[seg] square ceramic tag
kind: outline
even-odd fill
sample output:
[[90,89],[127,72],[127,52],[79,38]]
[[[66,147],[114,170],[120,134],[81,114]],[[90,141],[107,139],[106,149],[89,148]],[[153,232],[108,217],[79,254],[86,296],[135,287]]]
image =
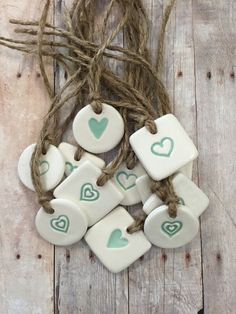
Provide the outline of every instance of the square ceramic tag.
[[105,161],[100,158],[92,154],[86,152],[82,155],[81,159],[77,161],[74,157],[76,152],[76,146],[63,142],[58,147],[62,154],[65,160],[65,175],[67,176],[71,174],[74,170],[78,168],[78,166],[82,164],[84,161],[88,160],[95,164],[98,167],[102,169],[105,165]]
[[133,205],[138,203],[142,200],[141,199],[140,195],[137,190],[136,183],[137,178],[138,178],[146,173],[140,163],[137,163],[135,167],[132,169],[128,169],[125,163],[123,163],[116,172],[114,176],[114,182],[118,188],[122,193],[124,196],[123,200],[121,202],[122,205]]
[[108,181],[105,185],[100,187],[96,183],[98,178],[102,173],[101,169],[97,167],[89,161],[86,161],[83,163],[54,190],[54,196],[57,198],[61,198],[70,200],[78,204],[85,213],[87,217],[89,226],[93,225],[108,213],[120,203],[123,198],[123,196],[112,181]]
[[135,221],[123,207],[118,207],[110,213],[91,228],[88,231],[85,236],[85,239],[90,248],[103,264],[107,268],[113,273],[117,273],[125,269],[143,255],[151,248],[151,244],[146,238],[142,230],[131,234],[127,233],[127,227]]
[[[180,199],[180,203],[187,206],[195,217],[199,217],[205,210],[209,206],[209,201],[208,197],[204,193],[204,192],[197,187],[195,183],[188,179],[187,177],[180,173],[177,173],[174,177],[172,182],[175,192]],[[158,207],[164,203],[161,200],[156,194],[152,194],[149,198],[145,203],[143,207],[144,213],[148,214]]]
[[146,127],[140,129],[130,136],[130,143],[135,153],[143,166],[151,177],[155,180],[159,181],[171,175],[179,169],[191,161],[197,158],[198,154],[197,150],[193,143],[175,116],[170,113],[155,120],[158,132],[155,134],[150,133]]

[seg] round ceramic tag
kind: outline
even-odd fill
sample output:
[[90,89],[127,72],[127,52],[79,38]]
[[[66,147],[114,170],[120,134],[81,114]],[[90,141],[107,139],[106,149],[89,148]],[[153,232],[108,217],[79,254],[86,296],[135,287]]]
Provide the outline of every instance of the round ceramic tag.
[[120,141],[124,133],[124,123],[122,118],[118,111],[111,106],[104,103],[102,107],[102,111],[100,114],[96,114],[93,110],[91,105],[88,105],[79,111],[74,120],[73,125],[73,133],[76,140],[78,144],[86,150],[93,153],[101,153],[106,152],[114,148]]
[[136,183],[137,178],[145,174],[145,171],[139,162],[133,169],[128,169],[125,164],[122,164],[116,172],[114,176],[114,181],[116,185],[122,193],[124,196],[123,200],[121,202],[122,205],[133,205],[138,203],[141,201],[141,197],[137,190]]
[[144,227],[144,231],[146,236],[150,242],[159,247],[164,248],[175,248],[183,246],[192,240],[196,235],[198,233],[199,225],[198,219],[194,217],[191,213],[191,211],[188,207],[181,205],[178,206],[177,217],[175,218],[171,218],[168,213],[168,206],[164,205],[157,208],[150,213],[146,219]]
[[[64,174],[65,168],[65,162],[63,157],[60,151],[54,145],[50,145],[48,150],[46,154],[41,156],[39,164],[41,182],[45,191],[48,191],[54,188],[62,179]],[[34,191],[34,188],[31,176],[31,166],[30,166],[32,154],[33,154],[36,144],[32,144],[25,149],[22,153],[19,159],[18,166],[18,174],[20,179],[25,186]]]
[[83,237],[87,230],[88,225],[86,217],[84,213],[80,209],[77,205],[68,200],[62,199],[55,199],[51,201],[51,205],[54,210],[54,214],[47,214],[41,207],[36,216],[35,222],[37,230],[42,237],[47,241],[55,245],[64,246],[70,245],[79,241]]

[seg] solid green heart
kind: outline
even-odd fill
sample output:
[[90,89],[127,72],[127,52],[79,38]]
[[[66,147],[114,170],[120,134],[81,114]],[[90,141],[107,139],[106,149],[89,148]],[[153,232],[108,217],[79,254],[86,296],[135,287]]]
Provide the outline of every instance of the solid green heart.
[[74,165],[73,164],[69,162],[65,162],[66,170],[66,174],[67,176],[73,172],[77,167],[78,169],[78,166]]
[[124,247],[128,245],[128,241],[127,239],[122,237],[122,233],[120,229],[115,229],[111,234],[108,241],[107,246],[109,248],[120,248]]
[[80,196],[80,200],[87,201],[94,201],[98,199],[100,195],[100,193],[95,189],[91,183],[85,183],[81,188]]
[[161,226],[162,230],[170,237],[174,236],[177,233],[181,230],[183,225],[181,221],[177,221],[169,222],[171,221],[168,221],[164,222]]
[[95,118],[91,118],[88,123],[89,123],[89,127],[94,136],[98,139],[101,137],[105,130],[108,124],[108,119],[104,117],[99,121],[98,122]]
[[153,143],[151,147],[151,152],[155,155],[163,157],[170,157],[171,154],[174,148],[174,142],[172,138],[168,137],[164,137],[161,141]]
[[125,190],[128,190],[135,186],[136,183],[135,182],[137,178],[138,177],[134,174],[128,174],[124,171],[120,171],[116,176],[117,181],[121,187]]
[[57,231],[65,233],[67,233],[67,232],[69,228],[69,223],[70,225],[69,218],[65,215],[61,215],[56,218],[52,219],[51,219],[50,223],[52,228]]
[[40,160],[39,167],[40,176],[41,176],[45,174],[49,171],[50,166],[48,161],[44,160],[42,160],[41,162]]

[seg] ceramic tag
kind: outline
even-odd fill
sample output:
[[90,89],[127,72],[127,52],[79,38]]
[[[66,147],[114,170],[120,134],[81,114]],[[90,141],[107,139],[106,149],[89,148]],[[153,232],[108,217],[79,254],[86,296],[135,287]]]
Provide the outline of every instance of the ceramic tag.
[[149,241],[145,237],[143,232],[139,231],[129,235],[126,230],[129,225],[133,223],[134,219],[130,215],[123,207],[117,207],[117,208],[96,224],[91,228],[90,228],[85,236],[85,240],[91,249],[103,264],[113,273],[117,273],[125,269],[150,249],[151,245]]
[[147,201],[147,200],[152,194],[150,187],[150,177],[149,179],[148,175],[144,175],[138,178],[137,177],[136,183],[137,189],[140,195],[141,200],[143,204]]
[[73,125],[73,133],[75,138],[79,145],[89,152],[96,153],[101,153],[106,152],[112,149],[119,143],[123,136],[124,132],[124,123],[122,118],[118,111],[111,106],[103,103],[101,114],[96,114],[92,109],[91,105],[88,105],[79,111],[74,120]]
[[[65,162],[63,157],[60,151],[54,145],[50,145],[48,150],[46,154],[41,156],[39,164],[41,182],[45,191],[49,191],[59,184],[62,179],[64,175],[65,167]],[[34,191],[34,187],[32,182],[31,173],[31,158],[35,148],[36,144],[32,144],[25,149],[22,153],[19,159],[18,166],[18,174],[20,179],[25,186]]]
[[155,134],[151,134],[145,126],[130,136],[130,143],[136,155],[150,176],[155,180],[159,181],[169,176],[175,172],[180,168],[197,157],[198,153],[196,148],[191,140],[174,115],[168,114],[155,120],[158,132]]
[[[180,173],[174,176],[172,183],[175,191],[180,200],[180,204],[188,206],[192,214],[196,217],[198,217],[205,211],[209,204],[209,200],[207,196],[196,186],[196,184]],[[148,200],[144,203],[143,209],[147,215],[153,210],[163,204],[161,200],[156,194],[152,194]]]
[[137,178],[145,174],[146,173],[142,166],[141,166],[139,162],[133,169],[128,169],[125,164],[122,164],[115,174],[114,177],[114,181],[116,185],[120,190],[123,193],[124,197],[122,201],[121,202],[122,205],[133,205],[139,203],[141,200],[140,194],[138,192],[136,186],[136,182]]
[[62,154],[63,154],[65,162],[65,175],[67,176],[71,174],[74,170],[78,168],[79,164],[80,166],[84,161],[88,160],[95,164],[97,167],[102,168],[105,166],[105,162],[100,158],[96,156],[89,153],[85,152],[84,153],[80,160],[78,161],[74,159],[74,156],[76,152],[76,146],[66,143],[62,142],[58,147]]
[[97,167],[89,161],[86,161],[82,164],[68,177],[54,190],[54,196],[57,198],[61,198],[68,199],[80,205],[82,210],[84,211],[87,217],[89,226],[94,224],[119,204],[123,198],[123,196],[112,181],[108,181],[105,185],[100,187],[96,185],[97,180],[101,173],[101,169]]
[[85,215],[78,206],[71,202],[67,200],[63,199],[53,199],[50,204],[54,210],[54,214],[48,214],[41,208],[38,212],[36,216],[35,222],[37,230],[42,237],[47,241],[55,245],[64,246],[70,245],[79,241],[83,237],[86,232],[88,225],[87,220]]
[[157,208],[151,212],[145,220],[144,231],[145,234],[151,243],[159,247],[164,248],[175,248],[183,246],[189,242],[197,235],[199,227],[199,223],[197,218],[192,215],[191,211],[188,207],[181,205],[178,207],[177,216],[176,218],[170,218],[168,211],[168,206],[164,205],[158,208]]

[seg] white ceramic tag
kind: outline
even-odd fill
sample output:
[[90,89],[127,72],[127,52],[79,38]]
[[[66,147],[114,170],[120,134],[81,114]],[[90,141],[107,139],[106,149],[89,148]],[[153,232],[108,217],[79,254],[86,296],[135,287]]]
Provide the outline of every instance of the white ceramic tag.
[[122,118],[119,112],[111,106],[103,103],[101,114],[96,114],[92,108],[89,104],[79,111],[74,120],[73,125],[73,133],[76,140],[78,144],[86,150],[93,153],[101,153],[106,152],[112,149],[119,143],[123,136],[124,132],[124,123]]
[[76,151],[76,146],[63,142],[58,147],[62,154],[63,154],[65,162],[65,175],[67,176],[71,174],[75,169],[77,169],[79,165],[81,165],[84,161],[88,160],[95,164],[97,167],[102,168],[105,166],[105,161],[100,158],[96,156],[89,153],[85,152],[79,161],[75,160],[74,158]]
[[[180,199],[180,203],[187,206],[195,217],[198,217],[205,211],[209,204],[209,198],[205,195],[203,191],[198,188],[195,183],[190,180],[182,174],[179,173],[174,176],[172,183],[176,194]],[[156,194],[152,194],[149,198],[145,203],[143,207],[144,213],[149,214],[153,210],[163,204],[161,200]]]
[[148,175],[144,175],[138,178],[137,177],[136,183],[137,189],[140,195],[142,203],[144,204],[147,200],[152,194],[150,187],[150,177],[149,179]]
[[85,239],[91,249],[103,264],[113,273],[117,273],[125,269],[150,249],[151,245],[149,241],[145,237],[143,232],[139,231],[129,235],[126,230],[129,225],[133,223],[134,219],[130,215],[123,207],[118,207],[87,231]]
[[198,219],[191,214],[191,211],[188,207],[181,205],[178,207],[177,216],[176,218],[170,218],[168,212],[168,206],[164,205],[158,208],[157,208],[149,214],[145,221],[144,228],[144,232],[149,241],[153,244],[159,247],[164,248],[175,248],[183,246],[189,242],[197,235],[199,227]]
[[126,165],[126,164],[123,163],[117,171],[114,176],[114,181],[116,185],[117,186],[124,196],[123,200],[121,201],[121,205],[133,205],[139,203],[141,200],[140,194],[138,192],[136,186],[136,182],[137,178],[145,174],[146,173],[142,166],[141,166],[139,162],[133,169],[128,169]]
[[184,165],[193,160],[198,156],[197,150],[193,143],[175,116],[170,113],[155,120],[158,132],[155,134],[151,134],[145,126],[130,136],[130,143],[135,153],[143,166],[151,177],[155,180],[159,181],[171,175]]
[[[40,170],[40,174],[42,185],[45,191],[49,191],[59,184],[63,177],[64,176],[65,166],[64,158],[58,148],[53,145],[50,145],[48,150],[46,154],[41,156],[39,164]],[[34,188],[31,176],[31,158],[35,148],[36,144],[32,144],[26,148],[22,153],[19,159],[18,166],[18,174],[20,179],[25,186],[34,191]]]
[[111,180],[107,182],[104,186],[97,186],[96,182],[98,178],[101,174],[101,169],[97,167],[89,161],[86,161],[82,164],[69,176],[54,190],[54,197],[59,198],[68,199],[78,204],[87,216],[89,226],[94,224],[108,213],[118,205],[123,198],[123,196]]
[[79,241],[83,237],[86,232],[88,225],[87,220],[85,215],[78,206],[71,202],[67,200],[63,199],[53,199],[50,204],[54,210],[54,214],[47,214],[41,207],[36,216],[35,222],[37,230],[42,237],[47,241],[55,245],[64,246],[70,245]]

